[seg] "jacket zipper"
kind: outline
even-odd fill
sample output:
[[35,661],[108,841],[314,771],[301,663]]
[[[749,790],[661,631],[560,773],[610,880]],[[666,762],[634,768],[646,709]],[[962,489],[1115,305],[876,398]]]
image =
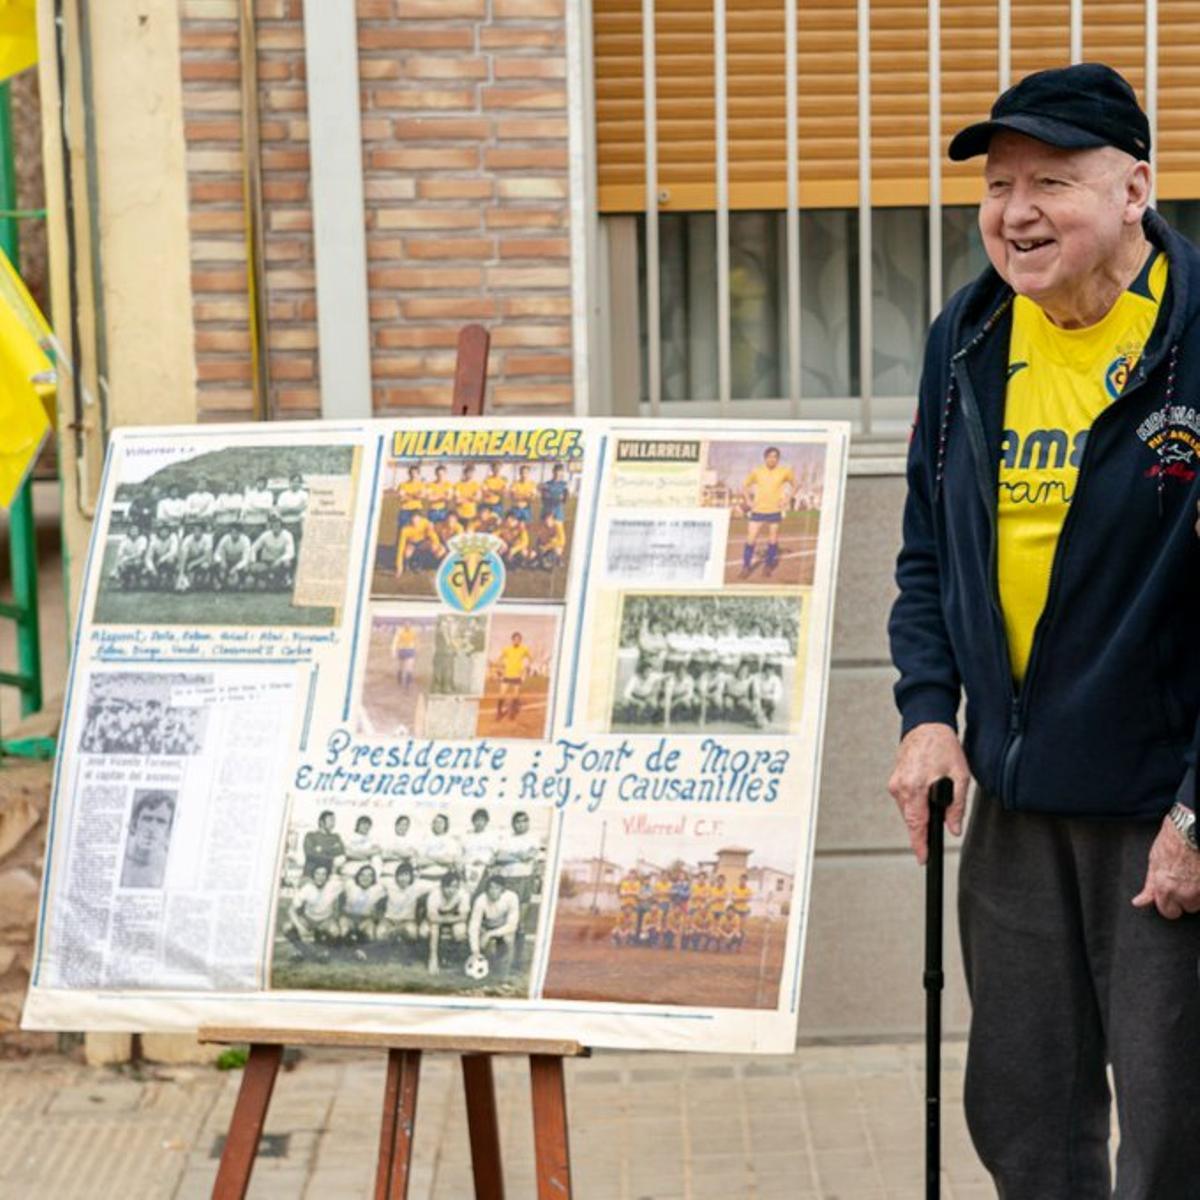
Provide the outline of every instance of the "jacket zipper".
[[[1045,640],[1044,632],[1052,622],[1062,568],[1075,514],[1088,474],[1086,470],[1096,428],[1117,405],[1138,390],[1145,382],[1148,373],[1140,363],[1137,376],[1115,402],[1102,412],[1092,424],[1080,461],[1075,490],[1056,545],[1045,603],[1034,632],[1028,665],[1022,686],[1018,689],[1012,680],[1010,655],[999,597],[997,557],[998,523],[995,502],[987,504],[991,532],[990,563],[991,600],[999,628],[1004,674],[1008,681],[1010,706],[1009,729],[1001,759],[1001,801],[1004,808],[1013,809],[1016,776],[1023,734],[1023,726],[1041,647]],[[976,399],[965,368],[956,355],[953,366],[963,397],[970,402],[963,404],[964,414],[983,448],[982,461],[987,462],[986,440]],[[979,469],[980,483],[988,482],[986,472]],[[994,495],[998,483],[990,480]]]
[[1004,807],[1011,807],[1012,788],[1021,739],[1019,722],[1020,702],[1012,677],[1011,658],[998,588],[997,546],[998,538],[997,499],[998,479],[991,476],[985,465],[991,458],[975,394],[963,360],[965,356],[965,349],[952,359],[952,369],[959,385],[960,401],[969,436],[975,447],[976,472],[989,522],[989,594],[995,625],[999,632],[998,644],[1000,655],[1001,677],[1007,680],[1009,692],[1009,729],[1002,752],[1000,798]]

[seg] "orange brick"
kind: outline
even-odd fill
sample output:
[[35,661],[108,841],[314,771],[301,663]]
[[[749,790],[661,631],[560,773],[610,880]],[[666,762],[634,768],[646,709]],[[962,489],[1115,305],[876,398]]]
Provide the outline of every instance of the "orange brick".
[[431,140],[439,141],[458,140],[477,141],[489,138],[492,133],[492,122],[486,118],[459,117],[461,118],[401,119],[394,122],[395,137],[400,141]]
[[232,269],[207,269],[192,272],[191,279],[193,292],[236,292],[245,290],[247,282],[245,270]]
[[381,237],[377,234],[368,235],[367,244],[367,258],[372,261],[390,261],[397,262],[402,260],[404,256],[404,244],[401,238],[387,238]]
[[473,210],[440,208],[391,208],[376,210],[376,226],[381,229],[477,229],[479,225],[479,213]]
[[297,305],[297,319],[302,321],[315,322],[317,317],[317,306],[315,296],[310,295],[305,297],[300,298]]
[[422,109],[473,109],[475,105],[475,93],[473,88],[428,88],[415,87],[404,89],[379,89],[369,94],[370,105],[375,108]]
[[291,327],[274,327],[269,330],[269,346],[272,351],[295,350],[317,350],[318,342],[317,332],[314,328]]
[[238,50],[238,33],[235,26],[227,30],[209,30],[192,27],[181,30],[179,42],[182,51],[197,50]]
[[185,137],[190,141],[226,141],[239,142],[241,137],[241,123],[238,119],[193,118],[186,121],[184,127]]
[[201,421],[224,421],[250,419],[254,405],[253,392],[250,388],[237,389],[209,387],[202,383],[198,397],[200,410],[199,415]]
[[396,16],[403,20],[452,20],[456,18],[487,17],[487,0],[396,0]]
[[565,90],[558,88],[486,87],[482,89],[482,101],[484,109],[512,109],[565,110],[567,101]]
[[293,136],[289,123],[279,120],[260,120],[259,135],[261,142],[272,142],[290,140]]
[[486,149],[484,156],[484,168],[492,170],[507,170],[520,169],[525,170],[566,169],[568,162],[566,147],[535,147],[529,148],[499,147]]
[[567,266],[512,267],[492,267],[488,273],[488,286],[503,289],[566,288],[570,286],[570,272]]
[[280,410],[287,411],[293,416],[310,415],[314,417],[320,417],[320,397],[319,390],[314,388],[282,388],[275,392]]
[[408,257],[415,260],[450,259],[492,259],[495,255],[495,246],[493,240],[486,238],[407,238],[404,249]]
[[569,385],[548,385],[496,384],[493,389],[493,403],[498,407],[560,407],[569,408],[573,400],[573,388]]
[[315,285],[315,272],[311,269],[279,268],[266,271],[266,280],[268,288],[276,288],[280,290],[312,290]]
[[485,79],[488,73],[487,62],[483,57],[441,56],[412,56],[405,61],[402,69],[405,76],[418,79]]
[[192,204],[214,204],[235,202],[240,204],[243,194],[241,179],[208,179],[194,177],[189,180],[189,198]]
[[377,268],[368,272],[370,287],[406,289],[461,289],[478,288],[482,285],[483,274],[481,269],[473,267],[433,268]]
[[521,375],[554,376],[571,376],[573,359],[570,354],[554,355],[530,355],[510,354],[504,359],[503,372],[506,376]]
[[304,51],[304,34],[302,28],[272,26],[264,24],[256,32],[257,45],[260,52],[276,50],[283,51]]
[[565,139],[568,135],[567,123],[565,119],[541,117],[535,118],[502,118],[497,121],[496,134],[499,139],[511,140]]
[[401,26],[387,26],[375,27],[365,26],[360,28],[358,42],[360,50],[411,50],[428,49],[473,50],[473,32],[469,27],[424,28],[418,29]]
[[569,185],[566,179],[542,177],[524,177],[520,178],[500,178],[497,183],[497,194],[502,199],[567,199],[569,194]]
[[[395,327],[381,329],[376,338],[377,345],[387,349],[410,348],[414,349],[454,347],[457,343],[458,331],[456,327]],[[465,304],[469,301],[460,300],[446,303]],[[414,300],[405,303],[405,310],[411,304],[419,303]],[[467,312],[460,315],[468,317],[476,314]],[[431,299],[422,303],[432,303]]]
[[235,59],[222,58],[218,59],[187,60],[181,63],[181,78],[185,83],[215,81],[237,81],[240,77],[239,62]]
[[281,149],[271,148],[262,150],[261,158],[263,169],[269,171],[275,171],[308,170],[310,161],[309,152],[305,149]]
[[244,330],[219,330],[197,329],[194,336],[195,350],[200,353],[215,352],[228,352],[247,353],[250,349],[250,334]]
[[303,59],[297,56],[293,59],[284,60],[274,59],[260,59],[258,66],[258,76],[261,81],[276,81],[295,78],[300,80],[304,75]]
[[481,49],[488,50],[509,49],[513,50],[558,48],[565,44],[565,35],[562,29],[514,28],[489,26],[479,30],[479,44]]
[[240,175],[242,167],[242,154],[240,148],[227,149],[189,148],[186,153],[187,171],[195,173],[227,173]]
[[311,356],[290,353],[271,354],[271,374],[274,379],[296,381],[310,380],[315,378],[315,359]]
[[235,88],[207,88],[203,90],[189,89],[183,98],[183,109],[189,115],[202,112],[227,112],[238,113],[241,109],[241,99],[239,91]]
[[270,321],[295,321],[298,313],[298,306],[296,300],[290,299],[271,299],[268,303],[268,317]]
[[497,58],[493,59],[493,78],[497,80],[526,79],[564,79],[566,75],[565,59],[561,57],[525,56]]
[[389,387],[383,390],[382,399],[378,406],[381,411],[419,407],[448,407],[451,399],[451,388],[449,383],[435,386],[419,386]]
[[365,197],[368,201],[405,200],[413,199],[416,195],[416,183],[413,179],[392,178],[384,179],[366,180],[364,184]]
[[393,122],[387,117],[363,117],[360,122],[361,137],[365,140],[390,140],[393,135]]
[[283,262],[295,262],[311,259],[311,249],[308,242],[290,238],[268,237],[265,247],[265,258],[268,263]]
[[389,320],[398,319],[401,311],[400,302],[393,298],[376,297],[369,300],[369,316],[372,321]]
[[356,7],[356,15],[359,21],[363,21],[375,19],[386,19],[392,17],[394,7],[393,0],[357,0]]
[[565,238],[535,238],[531,239],[510,237],[502,240],[500,246],[500,257],[505,259],[514,258],[525,258],[544,259],[567,258],[570,252],[569,240]]
[[244,299],[223,298],[219,299],[196,299],[191,307],[195,322],[237,322],[247,320],[249,311],[248,301]]
[[571,342],[571,332],[568,325],[530,325],[502,324],[492,331],[492,344],[498,348],[516,347],[520,348],[559,347],[569,347]]
[[424,354],[396,356],[376,356],[372,358],[372,375],[379,378],[425,378],[452,377],[455,369],[455,354],[432,355]]
[[569,317],[572,312],[571,296],[517,296],[503,297],[501,304],[502,315],[506,317]]
[[416,181],[416,191],[419,198],[426,200],[478,199],[490,199],[493,193],[493,183],[489,180],[461,179],[430,179]]
[[494,0],[492,14],[495,20],[514,19],[518,20],[541,19],[555,19],[564,17],[563,0]]
[[496,208],[487,210],[484,223],[491,228],[510,228],[525,229],[565,227],[567,223],[566,207],[552,210],[516,208]]
[[[443,318],[453,320],[486,319],[496,316],[496,301],[490,297],[417,297],[403,301],[402,309],[404,317],[408,319]],[[457,338],[456,327],[446,330],[404,330],[405,333],[437,333],[441,336]],[[453,344],[448,341],[435,344]]]
[[400,63],[392,58],[375,58],[359,57],[359,71],[360,79],[366,80],[397,79],[400,75]]
[[267,215],[267,223],[270,231],[312,231],[312,215],[311,210],[304,208],[291,209],[283,208],[274,208]]
[[307,96],[304,88],[272,88],[267,90],[265,107],[271,112],[302,112],[307,110]]
[[251,378],[251,364],[248,358],[224,359],[205,359],[197,362],[197,378],[203,382],[223,382],[238,381],[249,382]]
[[[290,203],[308,200],[308,180],[293,180],[263,179],[263,195],[264,201]],[[239,198],[241,194],[240,183],[237,189]]]
[[414,148],[394,149],[368,148],[365,153],[368,169],[391,170],[469,170],[478,168],[479,154],[475,147],[457,148]]
[[225,232],[235,232],[240,233],[244,232],[245,219],[243,214],[237,210],[221,209],[200,209],[191,212],[189,216],[189,228],[196,233]]
[[486,17],[486,0],[396,0],[396,16],[403,19],[446,21],[454,19],[481,18]]

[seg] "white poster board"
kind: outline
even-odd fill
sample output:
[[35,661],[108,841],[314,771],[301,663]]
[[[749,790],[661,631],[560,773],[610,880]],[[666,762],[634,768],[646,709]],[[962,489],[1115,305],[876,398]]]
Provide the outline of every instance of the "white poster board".
[[493,419],[314,423],[120,430],[113,434],[87,568],[60,738],[37,950],[23,1024],[30,1029],[191,1030],[201,1024],[575,1039],[593,1046],[786,1053],[794,1042],[806,926],[848,435],[845,424]]

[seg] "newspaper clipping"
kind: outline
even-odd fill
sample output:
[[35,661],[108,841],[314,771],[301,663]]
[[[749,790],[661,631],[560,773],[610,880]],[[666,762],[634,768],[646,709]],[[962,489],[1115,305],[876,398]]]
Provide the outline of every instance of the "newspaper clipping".
[[200,1024],[434,1032],[469,1037],[568,1037],[593,1046],[784,1053],[793,1045],[800,996],[847,440],[843,424],[666,422],[481,419],[122,430],[114,432],[86,572],[56,769],[40,928],[24,1025],[41,1029],[191,1029]]

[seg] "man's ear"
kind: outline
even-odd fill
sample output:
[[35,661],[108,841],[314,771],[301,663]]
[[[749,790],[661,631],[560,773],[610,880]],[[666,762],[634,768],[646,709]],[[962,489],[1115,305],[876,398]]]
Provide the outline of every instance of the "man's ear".
[[1126,178],[1125,213],[1126,224],[1141,223],[1142,216],[1149,205],[1153,189],[1153,170],[1148,162],[1141,160],[1134,164]]

